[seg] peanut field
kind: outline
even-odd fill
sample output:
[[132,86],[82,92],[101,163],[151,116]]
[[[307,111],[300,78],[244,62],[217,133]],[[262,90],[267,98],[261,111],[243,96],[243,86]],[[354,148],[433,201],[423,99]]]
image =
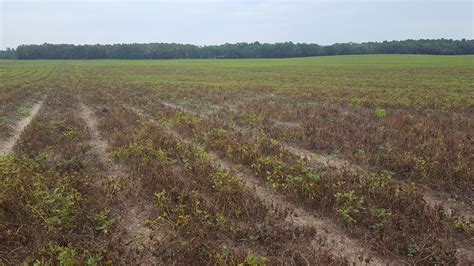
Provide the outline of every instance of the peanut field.
[[365,55],[316,57],[293,59],[179,60],[0,61],[0,264],[75,265],[135,264],[224,265],[343,265],[457,264],[468,265],[474,261],[474,56]]

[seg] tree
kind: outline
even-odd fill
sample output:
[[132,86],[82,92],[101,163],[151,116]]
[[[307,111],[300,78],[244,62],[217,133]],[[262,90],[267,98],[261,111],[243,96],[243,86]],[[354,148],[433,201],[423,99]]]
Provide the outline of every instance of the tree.
[[474,54],[474,40],[451,40],[447,39],[429,40],[415,40],[393,41],[358,43],[337,43],[332,45],[324,46],[313,44],[286,42],[273,44],[256,42],[250,43],[241,43],[204,46],[199,46],[188,44],[178,44],[174,43],[124,44],[102,45],[98,44],[92,45],[53,44],[45,43],[41,45],[19,45],[16,50],[10,49],[0,52],[0,58],[9,59],[17,58],[21,59],[168,59],[191,58],[274,58],[334,55],[375,54],[422,54],[445,55],[455,55]]

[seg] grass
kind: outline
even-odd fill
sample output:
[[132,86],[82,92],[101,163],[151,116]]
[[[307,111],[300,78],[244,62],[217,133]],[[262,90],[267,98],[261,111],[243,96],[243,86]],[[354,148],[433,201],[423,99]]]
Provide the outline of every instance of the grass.
[[[324,217],[341,235],[353,238],[362,249],[374,251],[377,258],[416,264],[452,264],[464,262],[459,250],[471,246],[474,230],[469,204],[472,200],[474,148],[471,144],[474,121],[474,65],[470,56],[365,55],[288,59],[186,60],[0,61],[0,128],[0,141],[9,137],[8,124],[15,123],[14,117],[31,115],[26,104],[48,94],[43,108],[21,135],[12,154],[0,157],[0,240],[8,244],[0,246],[0,263],[13,264],[40,262],[46,264],[139,264],[153,259],[162,264],[187,264],[194,263],[263,265],[268,264],[341,264],[354,262],[349,253],[334,254],[330,243],[316,241],[318,246],[309,245],[321,228],[286,222],[294,218],[284,210],[266,204],[259,192],[244,185],[250,180],[269,190],[266,196],[297,207],[316,217]],[[94,125],[107,146],[104,160],[93,141],[92,130],[81,115],[80,103],[90,106],[97,121]],[[442,206],[436,206],[425,197],[429,193],[439,196]],[[294,149],[306,152],[308,158],[302,159]],[[119,174],[110,170],[120,168]]]
[[22,106],[17,109],[17,112],[21,117],[25,118],[30,116],[30,114],[29,110],[26,106]]

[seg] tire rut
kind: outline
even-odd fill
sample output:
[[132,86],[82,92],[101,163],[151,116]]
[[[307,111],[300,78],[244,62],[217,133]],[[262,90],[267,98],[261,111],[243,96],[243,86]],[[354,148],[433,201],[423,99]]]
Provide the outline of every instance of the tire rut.
[[[116,227],[125,234],[120,244],[127,252],[126,256],[134,255],[141,253],[138,264],[143,265],[153,265],[157,260],[150,249],[153,245],[154,237],[154,231],[148,227],[144,223],[151,218],[151,212],[153,208],[152,202],[147,202],[142,198],[124,196],[121,200],[119,204],[114,207],[114,211],[116,216],[120,217]],[[90,144],[101,162],[104,165],[109,181],[122,177],[126,177],[127,175],[123,168],[116,164],[108,158],[108,153],[109,145],[107,141],[102,138],[98,129],[98,121],[96,115],[92,109],[81,103],[81,117],[86,123],[91,135]],[[107,180],[98,180],[95,185],[102,187],[107,185]]]
[[24,130],[31,122],[38,113],[45,101],[46,97],[45,95],[39,102],[34,103],[32,107],[29,111],[30,115],[29,116],[22,119],[13,127],[13,136],[10,137],[3,141],[0,141],[0,156],[10,153],[17,142],[20,138],[22,133]]
[[86,123],[88,128],[91,135],[90,143],[94,150],[95,150],[99,160],[105,167],[106,173],[109,177],[113,178],[125,175],[124,170],[114,163],[109,159],[107,151],[109,147],[108,143],[102,138],[98,129],[98,122],[95,114],[93,110],[87,106],[81,103],[80,105],[81,113],[80,112],[81,117]]

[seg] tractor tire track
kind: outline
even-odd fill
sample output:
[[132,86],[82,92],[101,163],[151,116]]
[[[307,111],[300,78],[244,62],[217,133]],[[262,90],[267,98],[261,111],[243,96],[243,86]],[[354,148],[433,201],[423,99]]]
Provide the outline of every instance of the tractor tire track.
[[86,122],[88,128],[91,135],[90,144],[94,149],[99,160],[105,167],[106,173],[109,177],[114,178],[125,175],[124,171],[118,165],[114,163],[109,159],[107,149],[108,151],[109,146],[106,140],[102,139],[102,138],[98,129],[98,122],[95,114],[93,110],[87,106],[81,103],[80,106],[81,113],[80,114],[81,118]]
[[[138,262],[133,262],[142,265],[149,265],[156,264],[157,260],[151,249],[155,240],[153,230],[148,227],[143,223],[151,218],[151,212],[153,208],[153,203],[142,199],[144,197],[131,197],[125,196],[116,207],[115,205],[113,212],[119,217],[117,224],[117,228],[125,234],[120,241],[120,245],[126,250],[125,256],[136,256],[139,252],[141,255]],[[101,162],[104,165],[106,174],[108,175],[109,181],[122,177],[126,177],[127,175],[123,168],[109,159],[108,155],[109,145],[107,141],[102,138],[98,129],[98,121],[96,115],[92,109],[81,103],[81,117],[86,123],[91,135],[90,144]],[[98,180],[96,185],[102,187],[107,184],[104,180]]]
[[38,113],[45,101],[46,96],[44,96],[40,101],[35,103],[30,110],[29,109],[30,114],[29,116],[22,119],[13,127],[13,136],[10,137],[3,141],[0,141],[0,156],[4,155],[11,152],[16,143],[20,138],[22,133],[24,130],[31,122]]

